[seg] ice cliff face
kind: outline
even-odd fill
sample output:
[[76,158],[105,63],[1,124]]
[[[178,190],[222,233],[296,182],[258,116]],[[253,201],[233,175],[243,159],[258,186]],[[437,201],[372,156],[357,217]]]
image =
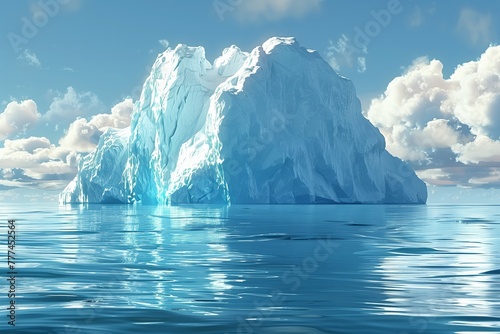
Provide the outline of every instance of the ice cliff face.
[[232,45],[212,65],[205,59],[204,48],[180,45],[159,55],[144,86],[140,101],[136,104],[130,129],[110,130],[103,135],[96,150],[81,161],[78,175],[60,195],[60,201],[66,203],[87,202],[200,203],[425,203],[427,196],[426,186],[405,163],[386,152],[383,135],[361,115],[360,103],[351,82],[337,75],[316,52],[302,48],[293,38],[272,38],[248,54]]
[[118,130],[109,128],[101,137],[98,145],[94,151],[83,158],[79,164],[79,171],[77,175],[67,186],[63,192],[59,196],[60,202],[67,203],[95,203],[99,202],[108,203],[123,203],[127,201],[127,197],[123,190],[122,176],[127,159],[127,152],[129,136],[129,128]]

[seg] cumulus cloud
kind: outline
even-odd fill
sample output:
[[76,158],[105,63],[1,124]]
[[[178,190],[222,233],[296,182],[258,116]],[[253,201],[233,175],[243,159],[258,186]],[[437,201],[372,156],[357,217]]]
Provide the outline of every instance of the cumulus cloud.
[[479,135],[472,141],[464,145],[458,145],[454,147],[454,151],[458,154],[457,160],[466,164],[470,163],[493,162],[500,163],[500,141],[492,139],[488,137],[483,135]]
[[36,103],[32,100],[26,100],[21,102],[15,102],[15,101],[8,103],[4,111],[0,115],[0,140],[2,140],[24,132],[34,126],[39,120],[41,116],[38,112]]
[[36,54],[32,52],[27,49],[26,49],[19,55],[18,59],[23,61],[27,64],[41,69],[42,65]]
[[66,135],[59,141],[60,145],[69,149],[81,152],[89,152],[93,150],[96,146],[102,133],[95,125],[82,118],[77,120],[70,124],[69,128]]
[[[47,162],[57,160],[66,160],[66,159],[70,152],[64,148],[58,147],[50,143],[50,140],[44,137],[29,137],[29,138],[10,140],[5,140],[3,148],[0,148],[0,164],[1,168],[19,168],[32,167],[32,162]],[[27,159],[21,159],[22,156],[30,157]]]
[[5,140],[4,147],[0,148],[0,183],[7,186],[26,187],[43,187],[50,183],[49,189],[56,183],[62,186],[75,176],[77,168],[77,154],[66,149],[50,143],[49,139],[42,137],[28,137],[30,138],[11,140]]
[[471,43],[476,44],[490,44],[493,31],[492,18],[491,14],[483,14],[469,8],[463,8],[460,13],[460,14],[456,29],[460,35],[466,34],[465,35]]
[[367,118],[378,127],[386,139],[387,149],[396,156],[411,161],[421,177],[430,183],[438,185],[453,184],[471,186],[486,185],[476,180],[486,180],[494,177],[500,162],[500,46],[490,46],[478,60],[459,65],[448,79],[443,77],[443,65],[440,61],[423,58],[416,59],[404,74],[392,80],[383,95],[373,100],[366,114]]
[[27,152],[33,154],[35,150],[40,149],[44,149],[52,147],[48,138],[42,137],[29,137],[31,138],[26,138],[14,140],[5,140],[4,145],[5,152],[13,152],[20,151]]
[[65,136],[59,141],[60,145],[71,150],[82,152],[91,152],[96,146],[102,133],[109,127],[118,128],[124,128],[129,126],[133,109],[133,103],[132,99],[128,98],[113,107],[110,114],[99,114],[94,116],[88,121],[83,118],[77,120],[70,124],[69,128]]
[[254,21],[263,19],[271,21],[279,20],[288,17],[300,18],[310,13],[320,11],[322,0],[253,0],[249,1],[240,1],[233,7],[227,8],[228,11],[235,11],[235,15],[241,20],[248,21]]
[[78,92],[72,87],[68,87],[66,92],[63,94],[58,92],[50,106],[48,112],[43,115],[44,120],[54,125],[58,125],[65,127],[78,118],[90,117],[98,113],[103,113],[105,109],[103,104],[94,93],[88,92]]
[[[33,137],[12,140],[6,139],[0,150],[0,186],[6,187],[29,188],[60,189],[67,185],[68,181],[72,179],[76,173],[78,161],[82,155],[93,150],[98,142],[102,133],[109,127],[120,128],[125,128],[129,126],[134,103],[131,99],[126,99],[113,107],[110,113],[93,115],[88,122],[85,118],[80,118],[71,123],[65,134],[59,141],[59,145],[53,143],[46,137]],[[17,107],[16,111],[23,110],[20,103],[10,103],[7,108]],[[32,103],[31,110],[36,110],[36,106],[33,101],[24,101],[29,107]],[[18,116],[22,113],[14,113]],[[2,120],[1,115],[0,124]]]
[[120,128],[124,128],[129,126],[134,105],[132,98],[127,98],[119,103],[112,107],[111,114],[99,114],[92,117],[91,122],[96,125],[100,130],[104,129],[108,127]]

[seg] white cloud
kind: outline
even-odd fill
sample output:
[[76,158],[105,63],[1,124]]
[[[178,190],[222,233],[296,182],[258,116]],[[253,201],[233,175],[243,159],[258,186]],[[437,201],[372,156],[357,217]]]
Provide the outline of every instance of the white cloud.
[[42,65],[36,54],[32,52],[27,49],[26,49],[19,55],[18,59],[25,61],[28,65],[40,68],[42,67]]
[[51,146],[50,140],[44,137],[30,137],[26,138],[14,140],[6,140],[4,143],[4,147],[7,153],[8,152],[23,151],[32,154],[37,149],[43,149],[50,148]]
[[[50,140],[44,137],[30,137],[26,138],[13,140],[5,140],[3,148],[0,148],[0,159],[3,159],[0,168],[22,168],[22,166],[32,166],[31,163],[34,159],[40,162],[48,162],[52,160],[65,160],[70,152],[64,148],[58,147],[50,143]],[[12,157],[19,157],[25,155],[31,157],[28,159],[12,159]]]
[[15,101],[8,103],[4,111],[0,115],[0,140],[3,140],[17,134],[23,133],[34,126],[39,120],[41,116],[38,112],[36,103],[32,100],[27,100],[20,102],[15,102]]
[[65,127],[78,118],[90,117],[95,114],[104,112],[105,108],[103,104],[94,93],[88,92],[83,92],[79,93],[72,87],[68,87],[66,93],[63,94],[59,93],[53,100],[49,108],[48,112],[43,115],[43,119],[48,122]]
[[235,6],[235,14],[240,20],[247,21],[254,21],[263,19],[271,21],[279,20],[288,17],[300,18],[310,13],[320,11],[322,0],[244,0],[239,2],[241,3]]
[[119,103],[113,107],[110,114],[99,114],[92,117],[90,122],[83,118],[77,120],[70,124],[69,128],[65,136],[59,141],[60,145],[73,151],[84,152],[91,152],[96,146],[102,133],[109,127],[118,128],[124,128],[129,126],[133,109],[133,101],[129,98]]
[[454,74],[450,77],[450,81],[455,82],[460,84],[460,88],[457,88],[451,98],[450,103],[454,113],[461,122],[470,125],[473,133],[477,135],[485,135],[496,139],[500,139],[500,46],[493,46],[488,48],[479,61],[475,61],[463,64],[457,68]]
[[[386,139],[387,150],[403,159],[412,161],[420,176],[433,184],[459,184],[467,186],[476,185],[469,182],[472,178],[484,179],[488,175],[484,168],[491,168],[493,164],[500,164],[500,46],[490,46],[477,61],[468,62],[457,67],[454,73],[448,78],[443,78],[443,65],[440,61],[423,58],[416,59],[404,74],[392,80],[382,96],[372,100],[370,107],[366,114],[367,118],[378,127]],[[442,178],[443,173],[449,173],[448,178]]]
[[[55,145],[46,137],[32,137],[12,140],[6,139],[0,151],[0,188],[9,189],[13,187],[26,188],[61,189],[76,175],[78,161],[81,155],[94,149],[102,133],[109,127],[124,128],[130,126],[131,114],[134,106],[133,101],[129,98],[115,105],[108,114],[96,114],[88,121],[84,118],[80,118],[71,123],[64,136],[59,141],[59,145]],[[73,102],[80,100],[77,93],[69,89],[70,98],[64,97],[65,102],[57,106],[61,111],[68,101]],[[12,102],[7,106],[9,110],[8,117],[13,112],[9,111],[14,107],[18,110],[22,110],[23,104]],[[36,105],[32,100],[22,102],[29,107],[28,110],[36,110]],[[74,107],[77,103],[69,103]],[[84,96],[92,97],[91,93]],[[18,117],[22,113],[15,113]]]
[[458,154],[458,160],[466,164],[470,163],[493,162],[500,163],[500,141],[495,141],[488,137],[483,135],[478,135],[475,140],[464,145],[458,145],[454,147],[454,151]]
[[460,35],[465,34],[471,43],[476,44],[490,44],[493,32],[492,18],[491,14],[483,14],[469,8],[463,8],[460,13],[460,16],[457,25],[456,30]]
[[89,152],[93,150],[96,146],[102,133],[94,124],[92,124],[85,119],[81,118],[71,123],[67,132],[67,133],[59,142],[61,146],[70,149],[80,152]]
[[158,41],[161,46],[166,49],[167,48],[169,47],[169,41],[165,39],[160,40]]
[[417,171],[417,175],[422,179],[426,181],[426,182],[435,186],[452,186],[456,184],[455,181],[450,178],[450,171],[439,168],[431,168],[429,169]]
[[26,186],[35,187],[53,187],[47,183],[63,183],[72,178],[76,172],[77,166],[77,162],[76,153],[70,151],[64,148],[55,146],[45,137],[30,137],[30,138],[11,140],[5,140],[3,148],[0,148],[0,168],[2,171],[0,178],[0,184],[17,187],[22,187]]
[[96,125],[99,129],[103,130],[108,127],[120,128],[124,128],[129,126],[134,105],[132,98],[128,98],[112,107],[111,114],[99,114],[92,117],[91,122]]

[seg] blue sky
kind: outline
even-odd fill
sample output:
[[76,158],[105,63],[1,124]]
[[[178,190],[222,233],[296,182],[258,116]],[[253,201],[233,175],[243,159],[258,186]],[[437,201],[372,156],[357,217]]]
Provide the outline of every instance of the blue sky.
[[[302,46],[318,50],[339,73],[353,80],[366,115],[385,134],[390,152],[411,161],[431,187],[431,201],[497,201],[500,197],[500,138],[495,130],[500,123],[500,97],[495,93],[498,83],[485,74],[500,75],[500,60],[494,47],[498,44],[500,25],[494,13],[500,13],[500,3],[486,0],[468,1],[383,0],[379,1],[261,0],[170,1],[166,0],[126,1],[68,0],[42,0],[30,1],[8,0],[0,3],[0,185],[0,197],[17,199],[35,193],[56,193],[74,175],[76,156],[92,149],[92,143],[83,147],[69,136],[82,122],[73,124],[78,118],[88,120],[95,115],[101,115],[92,140],[98,138],[102,126],[125,126],[133,100],[137,98],[141,87],[155,58],[167,45],[174,46],[179,43],[205,46],[207,58],[212,62],[228,45],[235,44],[247,52],[273,36],[295,36]],[[464,101],[456,101],[467,92],[454,88],[467,80],[457,74],[457,80],[448,80],[458,66],[473,61],[478,63],[469,66],[476,80],[486,80],[485,95],[475,96],[486,103],[484,113],[476,117]],[[430,101],[422,107],[431,110],[451,103],[458,113],[451,116],[443,109],[429,119],[422,116],[421,103],[408,109],[400,101],[410,101],[410,96],[401,96],[401,87],[407,89],[415,82],[426,87],[414,94]],[[439,87],[442,96],[437,103],[430,97]],[[435,139],[422,146],[418,136]],[[444,77],[443,83],[434,83],[435,73]],[[373,105],[371,98],[379,98]],[[489,49],[488,55],[478,60]]]

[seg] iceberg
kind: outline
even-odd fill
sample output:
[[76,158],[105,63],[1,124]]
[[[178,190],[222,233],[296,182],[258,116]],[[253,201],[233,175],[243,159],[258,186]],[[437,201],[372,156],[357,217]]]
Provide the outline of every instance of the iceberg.
[[67,185],[65,189],[59,196],[60,203],[124,203],[128,201],[127,197],[123,191],[122,174],[128,157],[127,152],[129,136],[129,128],[119,130],[112,128],[108,128],[101,136],[98,145],[95,150],[81,159],[78,167],[79,171],[75,178]]
[[265,203],[269,204],[292,203],[426,203],[428,189],[409,165],[386,152],[384,136],[362,115],[361,106],[352,81],[338,75],[316,51],[301,47],[295,39],[273,37],[247,54],[235,46],[228,47],[212,64],[206,59],[203,47],[178,46],[165,51],[158,56],[144,84],[140,100],[135,104],[130,128],[119,130],[110,129],[103,134],[95,150],[80,161],[78,174],[60,195],[60,203],[130,203],[134,202],[168,204],[199,203]]

